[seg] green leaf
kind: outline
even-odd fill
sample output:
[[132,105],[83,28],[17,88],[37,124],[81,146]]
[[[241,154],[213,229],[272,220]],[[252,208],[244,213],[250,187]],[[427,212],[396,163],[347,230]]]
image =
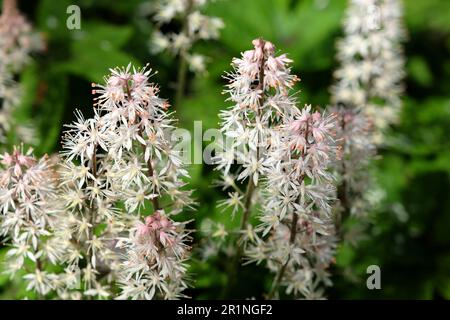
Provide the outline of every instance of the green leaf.
[[424,58],[419,56],[415,56],[409,59],[408,70],[411,78],[423,86],[429,86],[431,85],[433,80],[433,76]]
[[131,27],[119,26],[96,23],[89,23],[85,22],[81,30],[76,30],[72,32],[71,53],[71,59],[67,62],[62,64],[61,68],[69,72],[83,77],[90,81],[97,82],[101,82],[104,76],[109,73],[109,69],[118,66],[127,66],[130,62],[136,66],[141,65],[136,59],[122,50],[121,47],[131,38],[133,31]]

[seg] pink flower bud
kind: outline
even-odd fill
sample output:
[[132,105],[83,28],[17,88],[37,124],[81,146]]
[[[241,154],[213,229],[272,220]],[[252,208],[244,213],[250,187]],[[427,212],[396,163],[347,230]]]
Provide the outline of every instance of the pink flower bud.
[[321,114],[318,112],[314,112],[312,115],[313,122],[314,121],[320,121],[321,119]]
[[243,53],[243,58],[246,60],[253,61],[254,55],[255,54],[254,50],[248,50]]
[[132,79],[135,85],[139,85],[145,82],[146,82],[147,78],[146,76],[140,73],[135,73],[137,74],[133,74]]
[[120,77],[116,76],[111,76],[108,80],[108,85],[116,87],[116,86],[120,86],[122,82],[122,79]]
[[161,214],[159,210],[157,210],[153,215],[153,217],[155,221],[158,220],[158,222],[161,218]]
[[17,158],[17,160],[20,165],[24,165],[24,166],[28,167],[32,166],[34,162],[32,158],[26,156],[21,154],[19,154]]
[[161,228],[161,226],[159,222],[157,221],[153,221],[155,222],[151,223],[150,227],[154,230],[157,230]]
[[146,225],[142,224],[140,224],[137,228],[137,234],[140,236],[146,235],[148,234],[150,230],[149,229]]
[[271,42],[267,41],[266,42],[264,46],[264,49],[268,55],[270,55],[274,54],[275,50],[275,46]]
[[172,224],[171,223],[166,217],[162,217],[161,222],[160,222],[162,227],[165,228],[170,228]]
[[323,131],[317,128],[313,128],[312,131],[312,135],[313,133],[314,139],[318,142],[319,142],[323,141],[325,136],[324,135]]
[[278,65],[277,61],[274,57],[270,56],[269,56],[267,60],[267,61],[266,65],[268,69],[272,71],[276,71],[278,67]]
[[145,223],[148,227],[149,226],[153,223],[154,219],[152,216],[149,216],[145,218]]

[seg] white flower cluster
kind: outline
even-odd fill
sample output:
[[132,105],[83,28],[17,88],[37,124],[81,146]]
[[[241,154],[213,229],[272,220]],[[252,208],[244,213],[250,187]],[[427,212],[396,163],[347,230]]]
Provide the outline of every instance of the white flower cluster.
[[332,212],[332,204],[335,199],[335,178],[331,170],[339,151],[335,140],[336,130],[336,116],[311,112],[311,105],[306,107],[286,122],[278,132],[279,136],[272,148],[267,163],[267,178],[260,217],[261,223],[257,229],[261,233],[247,250],[247,256],[252,261],[260,262],[265,260],[269,269],[276,273],[269,299],[278,296],[279,285],[286,286],[286,294],[301,295],[309,299],[321,297],[321,283],[330,284],[329,276],[326,270],[332,261],[336,242]]
[[0,173],[0,236],[5,237],[10,247],[6,255],[6,265],[5,270],[12,277],[25,270],[24,278],[27,284],[27,290],[33,290],[42,298],[58,286],[58,275],[44,270],[49,264],[56,265],[60,257],[62,248],[57,240],[53,236],[55,224],[61,211],[57,206],[58,202],[56,198],[56,183],[53,169],[48,157],[37,160],[33,157],[31,148],[27,153],[23,153],[22,148],[15,148],[11,154],[7,153],[0,156],[3,167]]
[[343,153],[342,160],[336,167],[341,179],[338,193],[341,216],[351,214],[360,216],[366,214],[368,204],[364,190],[374,185],[370,178],[370,164],[376,154],[376,144],[382,143],[385,130],[388,126],[396,121],[401,106],[402,80],[404,74],[403,67],[404,63],[402,54],[401,41],[406,35],[401,24],[402,9],[400,1],[370,0],[354,0],[349,3],[344,26],[345,36],[337,43],[338,52],[337,56],[341,67],[335,72],[336,84],[331,88],[333,109],[339,116],[340,140]]
[[[65,267],[65,272],[62,276],[65,287],[58,292],[60,298],[67,299],[78,299],[94,296],[105,298],[111,296],[109,285],[113,280],[114,272],[117,268],[119,263],[117,255],[114,250],[115,240],[121,231],[125,230],[126,215],[114,205],[121,200],[120,190],[116,190],[113,179],[112,169],[113,161],[112,157],[106,153],[107,148],[108,127],[97,111],[93,119],[85,119],[78,111],[77,121],[69,125],[63,139],[63,146],[64,150],[61,154],[63,162],[59,169],[60,179],[60,192],[59,197],[65,209],[65,217],[59,221],[57,236],[65,247],[64,254],[61,260]],[[106,284],[100,282],[104,277]]]
[[14,75],[20,73],[30,60],[30,53],[42,50],[43,42],[39,34],[33,32],[32,27],[26,19],[18,10],[16,4],[16,0],[4,0],[2,12],[0,16],[0,142],[4,143],[8,134],[13,132],[24,142],[33,142],[33,131],[27,126],[14,124],[13,115],[14,108],[20,103],[21,97],[21,92],[20,85],[14,81]]
[[338,83],[332,88],[333,98],[333,103],[342,103],[350,107],[361,108],[364,113],[373,123],[375,127],[373,138],[376,143],[381,143],[383,139],[383,132],[389,125],[397,121],[399,110],[401,106],[400,96],[403,90],[402,81],[404,74],[404,62],[401,41],[406,35],[401,23],[402,7],[399,0],[352,0],[349,5],[344,24],[345,37],[338,44],[338,57],[341,67],[334,73]]
[[[79,276],[70,278],[81,280],[68,283],[67,292],[63,292],[63,297],[83,285],[82,292],[86,296],[106,297],[114,295],[110,285],[120,279],[129,279],[121,282],[122,293],[121,298],[148,298],[160,290],[169,298],[177,297],[185,286],[182,278],[186,253],[180,254],[181,249],[175,249],[174,239],[180,241],[179,246],[185,249],[183,228],[172,228],[175,224],[167,217],[179,213],[184,207],[193,205],[190,199],[191,191],[185,189],[183,178],[188,176],[177,153],[172,146],[171,133],[175,129],[167,111],[168,103],[158,96],[158,88],[149,81],[151,71],[146,68],[136,70],[130,66],[111,70],[111,75],[105,78],[105,85],[96,85],[92,93],[97,94],[94,117],[86,120],[79,114],[78,121],[70,125],[63,142],[65,163],[61,171],[62,196],[69,217],[61,224],[60,235],[67,247],[65,258],[66,273]],[[175,258],[157,260],[158,264],[147,256],[142,256],[142,248],[148,245],[151,252],[151,243],[133,232],[141,214],[152,215],[146,219],[157,219],[163,207],[168,216],[161,221],[170,239],[161,240],[165,245],[174,244]],[[171,272],[178,262],[180,266],[178,274]],[[130,231],[130,241],[123,240],[123,235]],[[159,271],[158,281],[154,279],[155,271]],[[134,277],[134,272],[139,272],[139,277]],[[152,276],[152,282],[145,281]],[[175,230],[180,233],[175,238]],[[138,256],[134,245],[138,246]],[[144,272],[150,273],[146,279]],[[162,231],[157,230],[164,239]],[[145,261],[146,269],[142,267]]]
[[[227,74],[226,78],[230,81],[224,93],[230,94],[228,100],[233,102],[233,106],[226,110],[221,112],[219,116],[222,120],[221,129],[225,137],[225,143],[219,147],[214,159],[218,170],[222,171],[222,179],[221,183],[225,189],[233,189],[229,194],[229,199],[224,201],[221,205],[233,208],[233,214],[242,211],[241,230],[244,234],[244,240],[252,236],[251,226],[248,222],[252,207],[259,192],[258,186],[260,179],[264,174],[264,164],[267,159],[268,153],[274,138],[273,133],[275,128],[282,123],[285,117],[290,117],[298,111],[295,105],[295,101],[288,93],[298,79],[296,76],[290,74],[290,61],[285,54],[275,55],[275,47],[271,42],[256,38],[253,42],[254,49],[245,51],[240,58],[233,59],[234,72]],[[245,194],[237,185],[247,183]],[[233,164],[239,164],[236,172],[231,170]]]
[[376,149],[373,139],[373,134],[374,126],[369,117],[363,113],[360,108],[350,107],[342,104],[338,104],[331,109],[338,115],[338,134],[339,146],[341,147],[342,159],[336,165],[336,171],[339,178],[338,197],[340,201],[336,204],[336,208],[340,216],[337,220],[339,234],[342,231],[341,224],[346,215],[350,215],[362,217],[367,215],[368,207],[369,204],[366,198],[366,193],[368,189],[374,186],[371,176],[370,166],[376,155]]
[[220,18],[207,16],[201,13],[202,7],[206,4],[208,0],[158,0],[154,6],[155,13],[152,19],[160,26],[176,21],[181,23],[182,27],[179,33],[173,32],[166,34],[159,30],[154,32],[151,41],[150,48],[153,54],[168,50],[176,55],[181,55],[188,63],[191,70],[196,73],[203,73],[207,70],[205,65],[207,58],[202,55],[190,52],[194,43],[200,40],[206,40],[217,39],[219,36],[219,32],[224,26],[223,22]]

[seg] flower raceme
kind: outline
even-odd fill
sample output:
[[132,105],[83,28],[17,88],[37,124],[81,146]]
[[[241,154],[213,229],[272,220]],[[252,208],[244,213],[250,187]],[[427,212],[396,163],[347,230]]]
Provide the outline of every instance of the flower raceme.
[[[134,247],[124,251],[115,244],[126,232],[134,239],[134,229],[143,214],[157,215],[164,206],[165,218],[160,221],[162,226],[167,227],[172,223],[169,217],[177,214],[185,207],[191,207],[190,191],[186,189],[184,180],[188,175],[181,162],[179,154],[173,149],[170,134],[175,128],[168,112],[168,102],[158,96],[158,88],[148,80],[152,72],[147,67],[137,70],[130,65],[126,68],[113,69],[103,85],[94,84],[95,103],[94,118],[85,120],[80,113],[76,122],[70,126],[65,138],[63,155],[66,161],[62,171],[64,193],[61,197],[66,200],[66,208],[70,213],[69,225],[63,228],[69,249],[66,260],[70,272],[84,275],[85,294],[101,297],[114,296],[111,285],[124,278],[130,278],[135,269],[129,267],[132,262],[136,262]],[[121,298],[131,297],[148,298],[150,290],[159,297],[173,298],[179,296],[185,287],[180,272],[176,273],[177,281],[170,278],[174,273],[167,273],[167,262],[160,268],[152,264],[157,260],[144,258],[147,267],[141,269],[140,277],[132,281],[121,282],[122,293]],[[159,231],[163,240],[171,243],[175,228],[167,232]],[[174,264],[178,262],[183,265],[186,254],[169,259]],[[182,228],[178,227],[179,241],[186,240]],[[141,295],[135,291],[143,288],[149,292]],[[152,282],[144,281],[151,276]],[[144,271],[150,274],[145,278]],[[156,271],[159,278],[154,278]],[[81,163],[75,164],[74,159]]]
[[188,174],[180,158],[182,154],[174,148],[171,139],[175,129],[171,115],[168,111],[169,103],[157,95],[159,90],[157,86],[148,82],[151,71],[145,68],[131,73],[129,68],[113,70],[111,76],[106,80],[107,86],[97,85],[94,91],[99,96],[95,99],[97,107],[103,114],[102,119],[108,126],[107,142],[109,155],[114,159],[113,171],[115,176],[114,181],[139,203],[139,207],[143,205],[144,198],[152,200],[154,210],[160,209],[160,202],[167,200],[170,204],[170,210],[166,214],[173,215],[179,213],[183,207],[192,206],[191,191],[185,189],[186,184],[183,179],[188,178]]
[[2,12],[0,18],[0,59],[1,63],[6,65],[14,72],[22,70],[25,65],[29,62],[31,53],[42,49],[43,43],[41,36],[36,32],[34,32],[31,25],[27,20],[24,15],[22,15],[17,7],[17,0],[4,0]]
[[146,217],[144,223],[140,223],[132,233],[130,238],[123,239],[123,242],[119,242],[118,246],[126,249],[128,253],[128,258],[122,265],[124,270],[122,279],[120,280],[122,288],[122,295],[118,298],[147,299],[153,299],[155,294],[162,293],[164,299],[176,299],[182,297],[187,297],[181,292],[188,287],[185,278],[186,270],[187,266],[184,261],[187,259],[189,247],[185,244],[188,239],[188,235],[184,230],[184,223],[177,223],[166,216],[163,210],[158,210],[152,215]]
[[56,265],[59,260],[62,248],[53,235],[55,224],[62,210],[58,206],[55,176],[50,159],[46,156],[37,160],[32,154],[32,148],[24,154],[23,147],[19,148],[15,147],[11,154],[7,153],[0,156],[2,167],[0,174],[0,235],[9,241],[10,248],[7,252],[5,271],[12,277],[25,271],[24,279],[27,284],[27,290],[32,290],[41,298],[45,297],[49,292],[56,289],[59,285],[58,276],[51,272],[44,270],[49,264]]
[[[228,100],[234,103],[232,107],[224,111],[219,115],[222,121],[221,130],[227,139],[226,145],[220,146],[214,160],[223,176],[222,184],[227,188],[231,187],[235,190],[230,194],[231,198],[228,204],[233,205],[235,209],[240,206],[243,212],[242,228],[246,230],[253,199],[256,195],[254,191],[263,172],[263,164],[272,139],[272,128],[282,122],[283,117],[288,117],[296,112],[295,102],[287,93],[294,85],[298,78],[290,73],[290,65],[292,61],[284,54],[276,56],[274,46],[271,42],[256,38],[253,42],[254,49],[246,51],[238,58],[234,58],[232,64],[235,70],[224,77],[230,81],[224,92],[229,95]],[[248,181],[245,195],[236,184],[235,180],[241,183],[246,180]],[[236,173],[230,172],[230,168],[235,161],[243,164]]]
[[33,31],[31,25],[20,12],[17,7],[17,0],[4,0],[3,5],[2,12],[0,16],[0,142],[5,143],[7,139],[13,132],[20,140],[30,143],[34,141],[34,136],[32,128],[26,125],[20,125],[13,119],[14,109],[19,105],[22,95],[20,85],[14,80],[16,75],[19,74],[30,61],[32,53],[43,50],[43,41],[39,34]]
[[344,38],[339,41],[337,46],[338,52],[338,58],[341,64],[340,68],[335,71],[336,84],[332,88],[332,103],[340,103],[352,107],[360,108],[374,125],[373,139],[376,144],[382,143],[384,131],[393,123],[397,122],[401,101],[400,97],[403,91],[402,80],[404,76],[404,64],[403,51],[401,47],[401,42],[405,37],[405,31],[401,23],[402,7],[399,0],[351,0],[349,4],[344,23]]
[[225,176],[229,175],[231,166],[236,160],[243,164],[243,169],[239,172],[237,180],[241,181],[250,178],[254,185],[258,185],[258,178],[262,169],[262,163],[265,155],[263,151],[269,148],[272,134],[271,128],[282,122],[283,117],[288,117],[296,112],[295,101],[287,93],[299,78],[290,74],[289,63],[293,62],[284,55],[275,56],[275,48],[272,43],[261,39],[253,40],[254,49],[244,52],[241,58],[233,59],[234,72],[227,74],[226,78],[230,81],[225,91],[230,96],[228,100],[233,102],[234,106],[220,113],[221,122],[221,130],[225,136],[231,138],[231,143],[223,147],[223,152],[219,152],[215,159],[219,169]]
[[[179,154],[173,147],[171,137],[175,128],[167,110],[169,106],[167,101],[158,97],[158,88],[149,82],[150,70],[144,69],[132,72],[128,69],[112,70],[112,75],[106,80],[107,86],[96,86],[95,93],[99,94],[96,104],[104,114],[103,120],[111,125],[108,142],[110,155],[114,155],[113,171],[115,184],[124,192],[125,206],[129,213],[140,213],[145,207],[145,200],[151,200],[153,215],[146,217],[146,226],[154,229],[146,229],[141,226],[137,235],[129,234],[137,243],[129,247],[128,260],[124,261],[125,273],[120,276],[127,281],[121,281],[122,293],[120,297],[145,298],[155,295],[169,299],[181,297],[186,285],[183,279],[186,269],[184,264],[188,251],[185,243],[188,239],[182,223],[175,224],[170,217],[179,213],[183,208],[192,207],[191,191],[186,190],[184,179],[189,177]],[[168,251],[158,252],[150,248],[160,248],[160,245],[171,247]],[[141,251],[144,244],[148,245],[147,250]],[[157,233],[158,237],[145,237]],[[139,269],[135,269],[134,263],[138,263]],[[144,237],[149,241],[140,242]],[[142,260],[136,261],[137,256]],[[154,257],[160,253],[161,257]],[[144,288],[144,292],[139,291]]]
[[370,176],[370,165],[376,154],[376,145],[384,142],[384,135],[387,128],[397,120],[401,102],[402,84],[404,60],[400,42],[406,35],[401,23],[402,8],[400,1],[353,0],[349,2],[344,23],[344,36],[337,44],[337,56],[340,66],[335,73],[335,84],[331,87],[333,110],[339,115],[341,146],[343,150],[343,158],[336,168],[340,178],[340,185],[338,189],[338,195],[340,200],[339,211],[342,217],[349,214],[360,216],[367,215],[368,208],[371,204],[367,192],[361,191],[376,188]]
[[266,175],[265,190],[259,218],[261,222],[257,229],[259,235],[245,251],[249,260],[259,262],[266,261],[269,269],[274,272],[275,276],[269,298],[278,296],[279,285],[286,286],[286,294],[301,295],[308,298],[316,298],[321,296],[320,282],[330,283],[326,270],[332,261],[336,242],[334,235],[334,221],[331,210],[335,195],[335,178],[331,170],[340,153],[335,139],[337,127],[335,114],[326,115],[311,111],[311,106],[307,106],[277,130],[278,137],[271,149],[266,166]]
[[[239,238],[237,251],[234,256],[234,265],[231,277],[234,277],[247,241],[255,237],[254,230],[249,222],[251,213],[260,199],[260,180],[265,175],[264,166],[270,149],[275,138],[274,129],[283,123],[284,119],[292,117],[298,110],[295,105],[295,99],[288,94],[298,80],[295,75],[291,75],[290,60],[285,54],[275,55],[275,46],[270,42],[259,38],[252,41],[253,49],[243,52],[240,58],[234,58],[232,62],[233,72],[227,73],[225,77],[229,82],[223,92],[229,95],[228,101],[234,103],[231,107],[220,113],[221,125],[221,131],[225,136],[226,144],[218,147],[214,160],[222,175],[220,183],[224,188],[233,190],[229,194],[230,198],[221,202],[220,206],[232,208],[233,215],[238,212],[242,213],[240,230],[236,231]],[[232,170],[233,163],[243,164]],[[247,185],[244,191],[238,186],[245,183]]]
[[192,53],[192,47],[198,40],[213,40],[219,38],[219,32],[224,26],[223,21],[217,17],[210,17],[201,13],[202,8],[209,0],[159,0],[155,2],[153,9],[154,13],[153,19],[156,23],[157,27],[175,22],[181,22],[182,28],[177,32],[173,32],[169,34],[165,34],[159,30],[154,32],[150,43],[150,50],[154,53],[158,53],[167,50],[180,57],[188,64],[191,71],[200,74],[206,72],[206,67],[207,57],[197,53]]

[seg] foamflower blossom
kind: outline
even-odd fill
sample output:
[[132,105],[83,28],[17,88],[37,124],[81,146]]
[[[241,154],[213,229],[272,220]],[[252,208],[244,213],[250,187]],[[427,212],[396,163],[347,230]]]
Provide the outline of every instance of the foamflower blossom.
[[[284,54],[277,55],[273,44],[260,38],[252,41],[253,49],[243,52],[240,58],[234,58],[232,62],[233,71],[224,76],[229,82],[223,92],[229,96],[227,100],[232,102],[232,106],[220,113],[221,125],[221,131],[224,135],[224,140],[218,144],[213,160],[223,176],[219,182],[228,193],[230,199],[221,201],[219,205],[224,209],[231,208],[233,217],[239,214],[241,221],[239,230],[230,230],[232,235],[237,236],[238,247],[237,252],[229,251],[234,257],[234,266],[231,272],[235,272],[241,262],[242,255],[247,242],[255,237],[255,233],[249,221],[252,212],[260,201],[261,194],[260,189],[261,181],[265,174],[265,169],[268,153],[276,137],[273,133],[275,128],[282,124],[285,118],[290,118],[298,112],[294,97],[288,94],[298,80],[296,76],[291,74],[291,60]],[[228,242],[233,248],[236,244]]]
[[[176,240],[180,247],[187,248],[185,234],[181,228],[184,224],[172,222],[171,217],[192,206],[191,191],[185,187],[188,174],[181,160],[182,152],[175,149],[172,137],[175,131],[174,120],[168,110],[169,106],[168,102],[158,96],[158,87],[149,81],[152,72],[147,66],[139,70],[129,67],[112,69],[110,75],[106,77],[104,85],[96,84],[94,90],[96,97],[96,108],[101,114],[99,122],[105,129],[95,131],[96,145],[100,146],[104,143],[111,166],[107,175],[110,186],[106,194],[113,192],[123,201],[126,213],[121,214],[122,218],[128,216],[127,221],[123,222],[127,227],[131,242],[137,244],[134,229],[140,216],[147,216],[146,221],[153,221],[153,227],[160,222],[163,229],[157,232],[162,245],[169,246]],[[147,298],[163,295],[167,300],[179,297],[186,286],[183,278],[185,271],[184,262],[188,251],[182,254],[175,247],[177,254],[168,260],[161,257],[162,265],[155,266],[149,259],[147,269],[142,269],[153,282],[146,282],[142,272],[136,279],[132,265],[136,260],[136,247],[127,245],[125,253],[120,254],[120,271],[117,276],[121,279],[121,298]],[[142,288],[147,293],[140,295],[131,289],[135,286]],[[160,278],[155,288],[155,274]],[[88,139],[88,144],[83,146],[89,151],[90,146]],[[134,279],[134,283],[122,279]],[[167,271],[169,267],[178,271]],[[161,213],[165,216],[159,220]],[[180,232],[175,237],[175,231]],[[178,228],[171,228],[177,224]],[[167,265],[173,263],[172,267]],[[158,253],[153,251],[153,255]]]
[[32,154],[32,148],[23,153],[23,147],[15,147],[12,153],[5,153],[0,156],[2,168],[0,172],[0,236],[4,237],[9,247],[6,255],[4,271],[12,277],[21,275],[25,269],[24,279],[27,285],[27,290],[33,291],[41,298],[57,288],[58,284],[58,275],[45,270],[50,265],[57,265],[63,249],[53,236],[55,222],[62,211],[58,206],[55,177],[52,164],[47,156],[37,160]]
[[[283,117],[290,117],[297,112],[294,99],[288,93],[298,79],[296,76],[290,74],[290,66],[291,60],[284,54],[276,56],[274,46],[271,42],[260,39],[253,40],[254,49],[245,51],[240,58],[234,58],[232,64],[234,68],[233,72],[226,74],[225,78],[229,81],[224,92],[229,95],[228,101],[234,103],[231,107],[220,113],[221,128],[226,140],[220,145],[213,160],[222,174],[222,184],[233,191],[229,193],[230,200],[222,203],[234,207],[233,212],[237,211],[239,207],[245,211],[244,215],[248,215],[251,203],[256,195],[253,191],[258,185],[261,177],[264,173],[264,163],[267,157],[267,152],[270,148],[273,141],[273,129],[282,122]],[[247,189],[244,194],[238,185],[247,183]],[[238,171],[231,172],[231,167],[234,163],[239,165]]]
[[158,53],[164,51],[168,51],[184,60],[188,65],[192,72],[201,74],[206,72],[206,57],[197,53],[192,53],[192,48],[195,43],[202,40],[211,40],[218,39],[220,30],[225,26],[221,18],[208,16],[202,13],[202,9],[209,0],[157,0],[153,5],[153,14],[152,18],[156,25],[160,27],[170,24],[177,23],[181,23],[181,28],[177,31],[169,33],[163,33],[161,28],[154,32],[150,44],[150,49],[152,53]]
[[373,141],[373,135],[374,125],[368,116],[364,114],[360,108],[350,107],[340,104],[332,107],[332,109],[338,116],[338,130],[339,144],[341,148],[342,160],[336,163],[336,172],[339,177],[338,197],[340,201],[336,205],[337,212],[339,212],[339,218],[337,218],[337,224],[340,234],[343,220],[349,215],[361,217],[366,216],[370,206],[367,197],[367,190],[374,187],[374,182],[371,176],[371,164],[376,158],[376,147]]
[[309,104],[277,131],[279,137],[269,152],[270,156],[266,166],[267,170],[264,195],[259,217],[258,236],[248,247],[246,251],[247,258],[258,263],[265,262],[267,266],[275,275],[269,298],[278,297],[280,286],[285,288],[285,294],[296,297],[317,298],[321,296],[323,284],[327,285],[331,284],[327,270],[332,262],[336,243],[332,205],[336,197],[335,177],[331,171],[339,153],[336,138],[336,115],[313,112]]
[[338,207],[341,216],[338,220],[338,227],[341,228],[341,221],[347,215],[365,216],[371,203],[368,199],[366,190],[377,188],[370,174],[370,165],[375,158],[377,145],[383,143],[386,130],[389,126],[397,121],[399,111],[401,107],[401,95],[403,91],[404,63],[401,41],[405,38],[405,31],[402,25],[402,6],[400,1],[353,0],[349,2],[344,23],[344,36],[337,44],[338,51],[337,56],[340,66],[335,73],[335,82],[331,89],[332,96],[333,110],[339,117],[339,134],[342,151],[342,161],[336,166],[340,182],[338,193],[340,201]]
[[94,296],[92,292],[98,292],[97,298],[107,297],[102,293],[93,290],[100,287],[108,292],[108,298],[112,294],[109,289],[114,280],[114,272],[117,268],[119,263],[118,257],[114,249],[114,245],[119,233],[125,230],[128,216],[116,207],[117,202],[122,200],[120,191],[116,190],[111,177],[113,159],[106,154],[107,148],[105,143],[107,128],[97,111],[93,118],[85,119],[79,111],[76,121],[69,125],[63,137],[63,149],[61,156],[63,161],[58,170],[60,177],[59,198],[65,209],[65,216],[57,222],[56,236],[64,247],[64,253],[60,260],[65,267],[65,271],[60,280],[62,284],[58,291],[59,297],[63,299],[80,299]]
[[120,282],[122,293],[119,299],[129,298],[134,299],[144,299],[149,300],[154,298],[175,299],[186,297],[182,291],[187,288],[186,275],[187,264],[185,262],[188,257],[189,248],[186,243],[189,239],[184,224],[175,222],[168,217],[163,210],[157,210],[151,215],[146,217],[143,223],[141,221],[130,233],[130,237],[124,239],[118,243],[119,247],[124,248],[127,252],[127,257],[122,266],[123,270]]
[[30,126],[17,124],[13,118],[13,112],[15,108],[21,101],[21,90],[20,86],[14,79],[17,74],[20,74],[26,65],[30,62],[32,53],[43,50],[43,40],[39,34],[33,30],[31,25],[23,15],[18,11],[16,0],[4,0],[3,5],[2,12],[0,16],[0,142],[5,143],[8,135],[14,133],[19,140],[26,142],[33,142],[34,133]]

